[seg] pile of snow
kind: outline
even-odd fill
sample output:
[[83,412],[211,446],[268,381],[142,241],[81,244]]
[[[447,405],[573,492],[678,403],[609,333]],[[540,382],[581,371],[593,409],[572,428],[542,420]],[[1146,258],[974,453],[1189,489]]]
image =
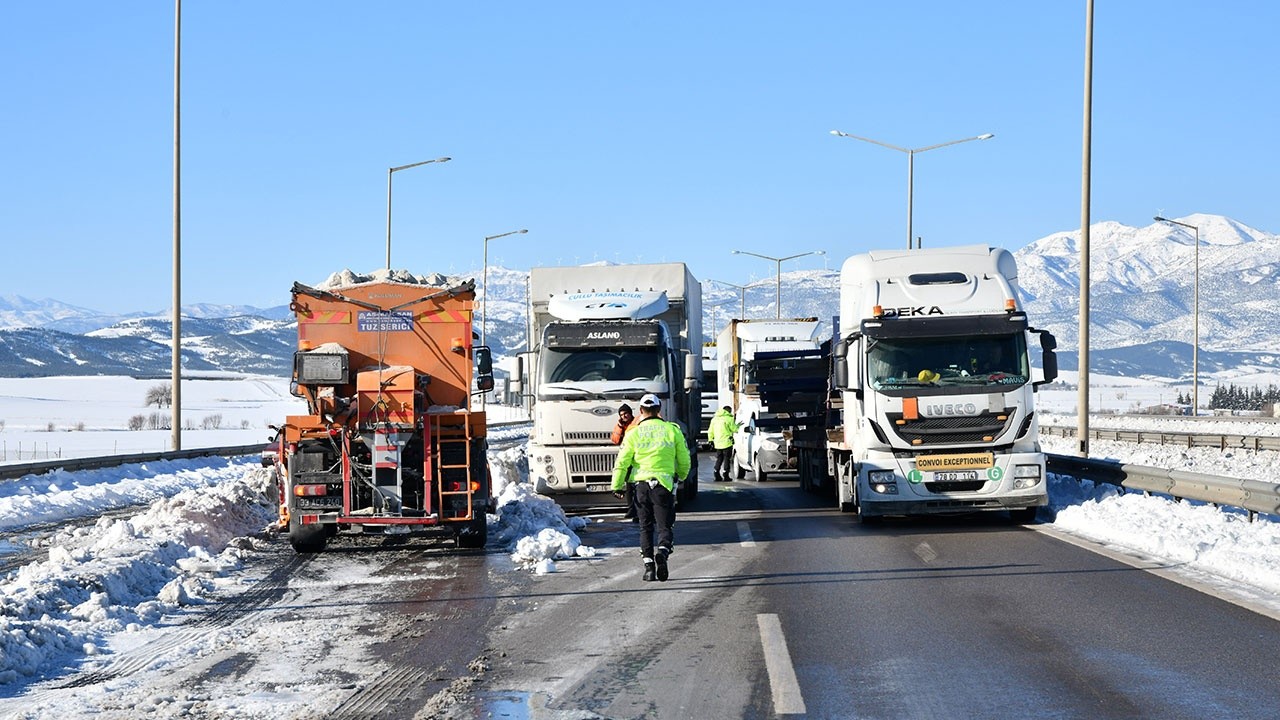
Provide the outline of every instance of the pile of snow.
[[442,288],[451,286],[454,282],[447,276],[437,273],[429,275],[416,275],[406,270],[400,269],[384,269],[375,270],[367,274],[356,273],[349,269],[344,269],[338,272],[333,273],[322,283],[316,288],[324,290],[348,287],[375,282],[390,282]]
[[558,504],[550,498],[537,494],[528,480],[527,456],[522,446],[490,455],[490,466],[493,479],[493,492],[496,499],[496,512],[488,517],[490,540],[512,552],[511,558],[519,567],[530,569],[538,575],[556,571],[555,560],[576,557],[595,557],[596,549],[583,545],[575,531],[587,526],[586,518],[568,518]]
[[[147,510],[127,519],[100,518],[94,526],[62,530],[46,541],[48,558],[24,565],[0,582],[0,684],[8,684],[69,666],[85,656],[96,655],[106,644],[108,635],[155,624],[179,606],[197,603],[216,587],[216,580],[237,569],[254,543],[244,537],[262,530],[273,517],[273,505],[266,496],[270,476],[265,469],[223,461],[223,472],[177,474],[199,475],[205,482],[153,503]],[[161,485],[173,486],[172,478],[161,472],[152,477]],[[31,500],[30,496],[5,497],[3,505],[12,505],[11,500]],[[6,517],[13,518],[12,507],[7,507]],[[60,490],[51,495],[75,494]]]
[[[1050,496],[1054,528],[1127,553],[1178,565],[1179,570],[1208,584],[1253,597],[1254,601],[1280,611],[1280,522],[1280,517],[1260,515],[1251,523],[1246,511],[1125,491],[1114,486],[1050,475]],[[1090,456],[1131,464],[1274,482],[1280,475],[1280,454],[1272,452],[1222,451],[1217,449],[1135,444],[1090,440]],[[1062,455],[1074,455],[1075,439],[1042,436],[1041,443],[1046,452]]]

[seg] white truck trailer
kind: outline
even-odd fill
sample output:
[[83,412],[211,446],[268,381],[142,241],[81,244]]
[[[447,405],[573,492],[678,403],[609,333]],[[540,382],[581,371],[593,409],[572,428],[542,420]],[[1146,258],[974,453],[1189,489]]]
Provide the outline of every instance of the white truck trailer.
[[717,339],[719,396],[724,399],[723,404],[731,407],[739,427],[735,440],[733,462],[734,476],[741,480],[749,469],[757,482],[766,481],[770,473],[796,469],[796,458],[790,443],[792,431],[783,428],[786,418],[778,419],[776,410],[763,401],[759,392],[756,357],[766,357],[770,353],[817,349],[820,344],[818,337],[820,322],[815,318],[783,320],[731,320]]
[[721,406],[718,401],[718,387],[717,346],[713,343],[704,343],[701,352],[702,377],[701,384],[701,409],[700,428],[698,434],[698,443],[700,448],[709,449],[711,445],[708,435],[710,421]]
[[[826,405],[815,410],[799,430],[801,485],[832,488],[842,511],[857,512],[866,523],[888,516],[1005,510],[1018,522],[1029,522],[1047,501],[1045,456],[1040,447],[1034,403],[1037,388],[1057,377],[1056,342],[1050,333],[1032,328],[1020,305],[1015,260],[1007,250],[981,246],[873,252],[850,257],[841,268],[840,327],[826,359],[829,377]],[[1031,335],[1039,335],[1042,371],[1031,367]]]
[[607,502],[618,449],[609,438],[620,405],[626,401],[638,413],[638,400],[648,392],[663,399],[662,418],[680,424],[690,448],[692,467],[677,499],[690,502],[697,494],[696,438],[700,415],[701,286],[683,263],[532,268],[530,279],[533,342],[527,377],[522,379],[532,398],[533,427],[528,445],[529,473],[536,490],[565,502]]

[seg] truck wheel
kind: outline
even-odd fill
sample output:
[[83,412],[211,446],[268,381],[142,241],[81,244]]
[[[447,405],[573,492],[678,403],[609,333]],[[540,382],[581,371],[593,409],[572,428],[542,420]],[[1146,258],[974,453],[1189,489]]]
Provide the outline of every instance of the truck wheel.
[[1034,522],[1036,518],[1038,509],[1037,507],[1026,507],[1028,508],[1010,509],[1009,513],[1011,521],[1016,524],[1030,524]]
[[736,449],[733,454],[733,468],[736,479],[741,480],[745,478],[746,473],[746,469],[740,461],[740,457]]
[[456,541],[459,548],[468,549],[483,549],[487,542],[487,521],[484,514],[480,514],[478,517],[469,522],[467,526],[460,529],[456,537]]
[[871,516],[863,514],[859,511],[859,519],[861,524],[869,526],[878,526],[882,524],[884,519],[883,516]]
[[757,456],[754,458],[752,467],[754,476],[757,482],[765,482],[768,478],[768,474],[763,469]]
[[292,515],[289,521],[289,542],[298,554],[309,554],[318,553],[324,550],[329,535],[324,524],[302,525],[297,515]]
[[691,503],[696,500],[698,492],[698,485],[696,472],[691,472],[689,478],[682,483],[681,493],[682,497],[680,498],[681,502],[687,503]]

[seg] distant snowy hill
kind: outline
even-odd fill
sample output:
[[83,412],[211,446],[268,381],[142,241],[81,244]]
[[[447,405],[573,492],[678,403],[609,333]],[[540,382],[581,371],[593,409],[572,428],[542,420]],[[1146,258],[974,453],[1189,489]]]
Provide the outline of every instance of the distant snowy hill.
[[[1106,221],[1091,227],[1091,367],[1096,373],[1188,379],[1191,375],[1192,309],[1195,246],[1192,231],[1163,222],[1136,228]],[[1202,373],[1229,375],[1280,371],[1280,238],[1221,216],[1193,215],[1176,219],[1200,227],[1200,360]],[[159,374],[168,373],[170,332],[167,314],[112,316],[53,301],[0,296],[0,375]],[[297,331],[286,305],[266,310],[242,306],[201,304],[184,307],[184,368],[288,374]],[[1052,234],[1016,251],[1024,303],[1034,326],[1050,329],[1058,339],[1061,368],[1076,370],[1079,284],[1079,231]],[[481,272],[423,276],[443,286],[474,279],[477,285],[476,327],[500,358],[527,350],[528,271],[489,267],[487,300]],[[711,342],[730,318],[775,318],[778,281],[770,276],[745,283],[745,291],[702,276],[704,341]],[[838,307],[839,275],[838,269],[782,272],[782,318],[815,317],[823,322],[822,333],[828,336]]]
[[[1160,343],[1192,343],[1195,272],[1195,233],[1175,225],[1158,222],[1140,229],[1106,221],[1090,227],[1091,279],[1090,310],[1090,348],[1099,350]],[[1199,214],[1176,219],[1199,228],[1199,329],[1201,350],[1280,354],[1280,265],[1280,236],[1265,233],[1220,216]],[[1037,325],[1054,331],[1062,348],[1074,350],[1078,344],[1079,318],[1080,239],[1078,230],[1044,237],[1015,252],[1027,309]]]

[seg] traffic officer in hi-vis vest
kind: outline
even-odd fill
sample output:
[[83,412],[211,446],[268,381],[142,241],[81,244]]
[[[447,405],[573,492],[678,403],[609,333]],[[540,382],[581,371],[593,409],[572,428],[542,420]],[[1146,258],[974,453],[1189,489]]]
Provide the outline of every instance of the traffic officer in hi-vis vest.
[[680,426],[660,419],[661,401],[655,394],[645,394],[639,402],[640,420],[624,437],[613,474],[612,489],[616,497],[625,497],[625,484],[633,482],[640,528],[640,547],[644,565],[643,581],[666,581],[669,577],[667,560],[673,548],[673,527],[675,512],[675,494],[679,482],[688,475],[691,465],[688,447]]

